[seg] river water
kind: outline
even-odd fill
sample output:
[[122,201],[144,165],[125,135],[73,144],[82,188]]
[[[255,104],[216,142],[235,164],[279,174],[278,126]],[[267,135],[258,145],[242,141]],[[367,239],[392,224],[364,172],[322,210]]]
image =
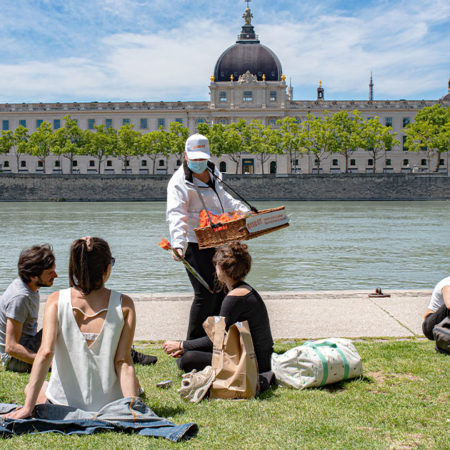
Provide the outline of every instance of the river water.
[[[291,221],[289,227],[247,242],[253,258],[253,268],[247,280],[261,291],[274,290],[326,290],[391,288],[400,289],[432,288],[435,283],[450,273],[450,202],[284,202]],[[22,202],[18,203],[0,203],[2,243],[0,254],[0,293],[16,275],[16,264],[21,249],[36,243],[51,243],[55,251],[59,276],[53,287],[40,290],[45,295],[56,289],[68,286],[67,269],[70,242],[81,236],[90,235],[106,238],[117,261],[107,286],[125,292],[192,292],[182,264],[174,262],[168,253],[157,246],[161,238],[169,238],[165,217],[165,202],[73,203],[52,203]],[[280,202],[255,202],[255,206],[261,209],[280,205]]]

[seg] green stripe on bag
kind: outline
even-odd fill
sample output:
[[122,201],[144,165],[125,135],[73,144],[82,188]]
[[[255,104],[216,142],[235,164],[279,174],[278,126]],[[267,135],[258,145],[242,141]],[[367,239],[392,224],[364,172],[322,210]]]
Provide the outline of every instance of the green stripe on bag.
[[316,344],[312,343],[307,343],[303,344],[306,345],[312,348],[316,353],[320,359],[322,364],[323,370],[323,377],[321,382],[319,386],[323,386],[326,382],[328,377],[328,364],[326,359],[324,356],[317,347],[318,347]]

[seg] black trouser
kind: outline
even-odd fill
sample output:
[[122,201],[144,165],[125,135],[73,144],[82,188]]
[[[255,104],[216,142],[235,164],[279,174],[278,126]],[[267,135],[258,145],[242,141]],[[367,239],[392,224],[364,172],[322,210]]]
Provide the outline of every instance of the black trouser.
[[212,290],[217,290],[218,292],[211,294],[188,270],[187,272],[192,286],[194,290],[194,300],[190,312],[187,340],[198,338],[206,335],[202,325],[207,317],[219,314],[222,301],[224,297],[224,290],[217,287],[215,272],[215,268],[211,262],[215,252],[214,248],[204,249],[200,250],[197,243],[189,243],[185,255],[186,261],[195,268],[208,284]]
[[422,329],[425,336],[430,340],[434,340],[433,334],[433,330],[434,326],[442,321],[446,317],[450,317],[450,311],[444,303],[438,310],[433,313],[428,315],[424,320],[422,325]]
[[[22,346],[35,353],[39,350],[41,344],[42,338],[42,328],[36,335],[32,336],[26,336],[21,338],[19,342]],[[17,372],[31,372],[32,365],[24,361],[12,357],[5,365],[6,370],[9,370]]]

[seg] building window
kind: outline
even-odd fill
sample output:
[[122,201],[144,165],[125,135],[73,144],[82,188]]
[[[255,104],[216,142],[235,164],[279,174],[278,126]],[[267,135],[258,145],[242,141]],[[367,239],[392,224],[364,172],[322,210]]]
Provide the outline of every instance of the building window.
[[294,159],[293,164],[294,166],[298,166],[299,164],[299,160],[298,159]]
[[203,118],[198,118],[196,122],[198,124],[205,123],[205,119]]
[[19,125],[25,127],[26,127],[26,120],[22,119],[23,120],[19,120]]
[[277,172],[277,162],[275,161],[271,161],[270,164],[270,170],[269,168],[270,174],[276,174]]
[[409,159],[403,159],[403,164],[404,166],[408,166],[409,164]]
[[392,117],[386,117],[385,120],[385,126],[389,126],[392,127]]
[[391,160],[392,159],[386,159],[386,161],[385,165],[387,166],[391,166],[392,165]]
[[176,164],[177,167],[181,166],[182,162],[180,159],[177,159]]
[[124,162],[124,166],[127,167],[131,166],[130,165],[130,161],[129,160],[125,160]]
[[91,167],[95,167],[95,161],[94,160],[90,160],[89,162],[89,166]]
[[162,159],[161,158],[158,162],[159,167],[164,167],[165,165],[165,161]]
[[141,166],[143,167],[147,167],[147,160],[141,160]]
[[2,130],[6,131],[9,130],[9,120],[3,120],[2,123]]
[[402,145],[403,151],[408,151],[408,146],[407,148],[406,142],[407,136],[403,136],[402,139]]
[[177,118],[176,117],[175,122],[182,124],[183,123],[183,119],[181,118]]
[[406,127],[410,122],[410,118],[408,117],[404,117],[402,123],[403,123],[403,127]]
[[158,128],[165,128],[165,119],[163,118],[158,118],[157,122],[158,126]]
[[338,166],[338,159],[333,159],[332,162],[333,167],[334,166]]
[[53,123],[53,127],[55,130],[60,128],[61,127],[61,123],[60,119],[54,119]]
[[369,166],[373,166],[373,159],[368,159],[367,162],[368,167]]
[[122,121],[122,125],[129,125],[130,123],[130,119],[128,118],[123,118]]
[[227,169],[227,165],[225,161],[221,161],[219,165],[219,168],[220,172],[225,173],[226,173]]
[[42,168],[43,166],[43,161],[41,160],[39,160],[37,164],[37,167]]
[[270,118],[269,121],[269,125],[273,127],[276,126],[276,119],[274,118]]
[[112,160],[107,160],[106,163],[107,168],[108,167],[112,167]]
[[78,161],[77,160],[73,160],[72,163],[72,167],[77,167],[78,165]]
[[9,161],[4,161],[3,166],[5,168],[9,168]]
[[43,122],[43,120],[39,119],[37,119],[36,122],[36,129],[38,129],[41,125]]
[[21,161],[20,164],[21,167],[25,168],[26,166],[26,161]]
[[148,119],[146,118],[141,118],[140,121],[140,129],[148,129]]
[[270,91],[270,95],[269,98],[271,102],[273,102],[277,101],[277,92],[275,91]]
[[228,124],[228,120],[223,118],[221,119],[219,119],[219,123],[223,125],[227,125]]
[[245,102],[252,102],[253,100],[252,91],[244,91],[243,94],[243,99],[241,99]]
[[88,129],[93,130],[94,128],[95,123],[95,119],[91,119],[93,118],[89,119],[88,120]]
[[105,126],[107,129],[112,128],[112,119],[108,118],[106,119],[105,120]]
[[427,166],[427,160],[426,159],[422,159],[421,161],[421,165],[423,166]]
[[56,160],[54,166],[56,167],[60,167],[60,161],[58,160]]
[[227,100],[227,93],[225,91],[221,91],[219,94],[219,101],[222,102],[226,102]]
[[445,163],[444,159],[439,159],[439,166],[444,166],[445,164]]
[[355,159],[350,159],[350,166],[355,166],[356,164],[356,163]]

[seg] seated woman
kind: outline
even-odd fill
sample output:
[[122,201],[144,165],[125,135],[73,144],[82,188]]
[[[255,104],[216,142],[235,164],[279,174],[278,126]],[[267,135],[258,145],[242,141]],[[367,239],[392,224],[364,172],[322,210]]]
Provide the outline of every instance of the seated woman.
[[[105,287],[115,261],[108,245],[103,239],[94,237],[84,237],[73,242],[70,249],[69,278],[71,287],[49,295],[45,308],[42,343],[33,365],[29,382],[25,390],[26,398],[24,407],[7,416],[13,418],[25,418],[31,416],[36,403],[47,400],[54,404],[66,405],[89,411],[97,411],[108,403],[123,397],[138,396],[138,384],[131,355],[131,347],[133,340],[136,318],[133,301],[128,297]],[[44,381],[53,359],[53,364],[50,380],[47,387]]]
[[[251,258],[246,244],[234,242],[219,247],[214,255],[213,262],[219,282],[225,284],[229,292],[223,301],[219,315],[225,317],[227,329],[236,322],[248,321],[260,373],[271,371],[271,356],[273,352],[273,341],[271,333],[269,319],[266,307],[260,295],[250,286],[244,280],[251,268]],[[213,345],[208,335],[200,338],[183,341],[164,341],[163,348],[167,353],[179,358],[177,362],[180,369],[189,372],[195,369],[200,370],[211,364]]]

